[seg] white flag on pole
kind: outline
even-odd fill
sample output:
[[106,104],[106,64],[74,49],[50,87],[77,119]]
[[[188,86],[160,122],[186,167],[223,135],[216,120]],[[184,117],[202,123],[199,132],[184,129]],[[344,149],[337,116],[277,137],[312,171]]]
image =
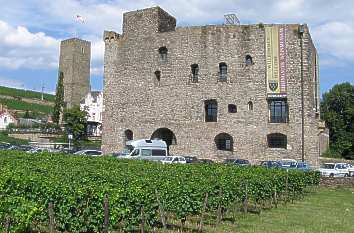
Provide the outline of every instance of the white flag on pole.
[[85,19],[80,15],[76,15],[76,20],[81,23],[85,23]]

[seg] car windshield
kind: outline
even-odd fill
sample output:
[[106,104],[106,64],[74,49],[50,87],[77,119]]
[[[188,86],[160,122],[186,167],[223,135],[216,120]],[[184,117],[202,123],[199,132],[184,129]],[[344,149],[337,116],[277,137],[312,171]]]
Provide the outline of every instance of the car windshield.
[[334,169],[335,165],[333,164],[324,164],[320,167],[322,168],[327,169]]

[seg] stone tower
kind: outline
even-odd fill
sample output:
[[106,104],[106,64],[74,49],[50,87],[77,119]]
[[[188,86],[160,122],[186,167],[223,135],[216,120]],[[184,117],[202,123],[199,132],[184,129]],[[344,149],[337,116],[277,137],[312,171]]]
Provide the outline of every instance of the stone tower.
[[64,78],[64,102],[66,107],[69,108],[80,104],[80,102],[90,91],[90,69],[91,47],[91,42],[75,38],[65,40],[61,41],[60,49],[59,72],[63,72]]

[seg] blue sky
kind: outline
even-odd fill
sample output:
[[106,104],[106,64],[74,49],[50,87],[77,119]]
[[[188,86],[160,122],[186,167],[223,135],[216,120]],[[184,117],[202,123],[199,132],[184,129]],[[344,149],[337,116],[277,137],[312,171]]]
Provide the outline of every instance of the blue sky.
[[[10,86],[36,90],[40,90],[43,84],[46,92],[53,92],[56,86],[60,40],[69,38],[76,34],[83,38],[92,42],[91,81],[92,89],[97,90],[102,89],[103,73],[103,56],[104,44],[101,38],[104,30],[114,30],[121,33],[122,13],[128,11],[159,5],[171,14],[176,17],[178,26],[214,24],[223,23],[223,14],[236,13],[242,24],[255,23],[307,23],[320,56],[320,76],[322,93],[331,88],[334,84],[347,81],[354,84],[354,1],[350,0],[243,0],[223,0],[222,4],[217,0],[161,0],[157,1],[149,0],[136,0],[132,1],[112,0],[101,1],[95,0],[62,0],[58,1],[48,0],[0,0],[2,10],[0,16],[0,85]],[[75,20],[76,15],[82,15],[86,21],[83,25]]]

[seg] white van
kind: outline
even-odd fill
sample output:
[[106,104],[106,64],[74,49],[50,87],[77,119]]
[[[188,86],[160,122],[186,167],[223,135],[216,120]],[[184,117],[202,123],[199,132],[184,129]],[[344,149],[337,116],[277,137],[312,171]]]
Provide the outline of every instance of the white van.
[[168,157],[168,151],[166,142],[162,140],[161,140],[140,139],[142,140],[136,140],[128,141],[126,144],[126,148],[131,152],[127,155],[123,156],[118,156],[117,158],[131,159],[146,160],[159,161],[163,160],[167,155]]

